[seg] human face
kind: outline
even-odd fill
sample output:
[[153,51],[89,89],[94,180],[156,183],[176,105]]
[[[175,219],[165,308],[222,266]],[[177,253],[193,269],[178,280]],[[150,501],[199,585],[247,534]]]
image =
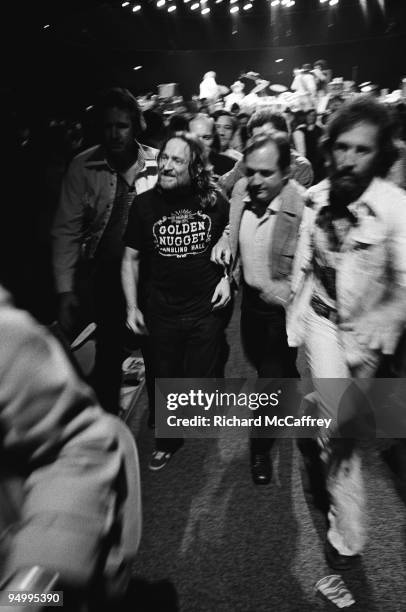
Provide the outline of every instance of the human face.
[[234,132],[234,126],[232,118],[231,118],[226,115],[220,115],[216,121],[216,127],[217,133],[219,137],[220,142],[221,150],[224,151],[229,148],[230,143]]
[[246,174],[248,181],[248,189],[250,196],[253,201],[263,205],[268,205],[280,192],[284,185],[285,176],[281,171],[278,165],[279,157],[279,152],[276,145],[272,143],[269,143],[247,155],[245,160]]
[[202,120],[192,120],[190,123],[190,132],[201,138],[203,143],[205,147],[206,153],[209,153],[212,147],[214,139],[214,124],[209,120]]
[[331,179],[332,189],[339,195],[356,198],[364,191],[374,176],[378,151],[378,126],[365,122],[361,122],[356,124],[347,131],[340,134],[334,143],[332,149],[332,156]]
[[103,138],[106,149],[112,155],[122,155],[128,153],[134,145],[134,131],[130,115],[127,111],[117,108],[106,109],[103,120]]
[[252,130],[252,137],[254,137],[265,134],[270,134],[268,135],[274,136],[278,134],[280,135],[287,136],[287,133],[276,130],[274,125],[270,122],[267,122],[263,124],[263,125],[255,127]]
[[181,139],[174,138],[168,141],[162,153],[159,158],[158,167],[159,172],[158,177],[158,182],[162,189],[166,190],[170,190],[189,185],[191,181],[189,172],[190,152],[188,144]]

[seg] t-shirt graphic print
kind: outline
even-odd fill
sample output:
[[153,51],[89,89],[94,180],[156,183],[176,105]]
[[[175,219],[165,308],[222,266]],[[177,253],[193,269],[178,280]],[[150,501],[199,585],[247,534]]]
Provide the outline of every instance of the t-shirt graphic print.
[[178,211],[174,211],[170,216],[165,216],[158,220],[153,226],[153,232],[156,248],[161,256],[174,256],[180,258],[191,256],[203,253],[211,246],[211,236],[212,224],[210,216],[203,211],[199,211],[193,212],[187,209],[183,209]]

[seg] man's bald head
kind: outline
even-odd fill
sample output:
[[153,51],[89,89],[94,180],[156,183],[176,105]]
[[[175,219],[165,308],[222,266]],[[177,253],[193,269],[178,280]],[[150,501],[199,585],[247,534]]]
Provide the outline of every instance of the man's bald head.
[[189,129],[191,133],[201,138],[207,152],[208,153],[211,149],[213,145],[215,132],[215,124],[214,119],[203,114],[199,114],[194,117],[189,123]]

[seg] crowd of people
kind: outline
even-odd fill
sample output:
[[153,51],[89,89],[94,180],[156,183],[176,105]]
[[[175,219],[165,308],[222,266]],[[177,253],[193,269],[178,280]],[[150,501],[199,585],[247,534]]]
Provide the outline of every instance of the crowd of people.
[[[119,498],[120,465],[126,461],[138,469],[123,426],[113,415],[119,414],[122,367],[129,334],[137,338],[144,357],[150,410],[149,425],[154,428],[154,378],[212,378],[224,376],[227,347],[225,336],[236,292],[242,292],[241,339],[245,354],[262,379],[299,378],[297,355],[302,348],[315,389],[308,400],[317,414],[337,419],[339,395],[330,379],[339,379],[344,388],[352,378],[372,379],[388,355],[390,372],[403,373],[400,348],[406,322],[406,188],[404,107],[388,108],[372,96],[356,96],[347,102],[338,98],[325,119],[313,107],[304,112],[277,113],[264,107],[249,114],[217,107],[211,112],[206,99],[166,118],[155,108],[142,113],[135,98],[125,88],[106,91],[95,108],[97,143],[88,148],[77,121],[59,125],[59,157],[38,170],[44,157],[35,160],[29,132],[20,132],[11,153],[14,171],[9,174],[12,219],[3,242],[8,261],[13,258],[17,273],[2,262],[2,283],[15,294],[17,302],[47,324],[55,317],[70,342],[90,319],[96,323],[96,359],[90,380],[104,415],[53,340],[4,301],[0,311],[9,340],[2,344],[0,356],[0,390],[1,448],[6,458],[18,451],[27,478],[45,465],[54,476],[54,481],[40,470],[44,485],[34,477],[32,493],[35,503],[43,495],[57,504],[43,509],[51,522],[74,500],[61,489],[78,485],[73,514],[83,502],[83,516],[107,514],[112,524],[91,525],[86,555],[100,548],[105,563],[112,546],[113,524]],[[336,436],[334,428],[319,432],[314,442],[318,459],[323,465],[330,504],[325,556],[333,569],[345,570],[358,562],[366,541],[364,518],[365,499],[358,440]],[[269,452],[274,440],[253,434],[250,445],[251,474],[255,485],[267,485],[273,475]],[[49,559],[39,543],[48,524],[41,519],[39,528],[23,528],[11,557],[13,569],[36,556],[26,554],[24,542],[29,542],[41,564]],[[183,442],[182,438],[158,438],[149,466],[152,471],[163,470]],[[60,562],[57,547],[49,560],[69,581],[77,568],[92,570],[85,553],[68,567]],[[127,557],[136,552],[140,523],[129,529]],[[91,468],[74,466],[79,454],[92,456]],[[42,507],[25,515],[37,519]],[[348,422],[356,417],[356,407],[348,412]],[[20,385],[23,378],[33,381],[30,387]],[[69,539],[78,537],[69,523]],[[33,415],[26,421],[20,414],[21,410]],[[45,430],[30,427],[39,420]],[[84,545],[75,540],[70,547]]]

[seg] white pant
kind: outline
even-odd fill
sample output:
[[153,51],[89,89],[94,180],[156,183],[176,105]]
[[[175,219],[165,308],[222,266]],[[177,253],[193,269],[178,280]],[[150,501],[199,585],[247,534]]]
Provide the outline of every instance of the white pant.
[[[348,363],[347,353],[343,338],[337,326],[327,319],[318,315],[311,309],[306,322],[306,352],[315,390],[312,400],[317,402],[318,410],[321,416],[334,419],[332,423],[336,424],[342,397],[351,384],[351,377],[364,378],[373,376],[378,364],[378,355],[367,350],[355,366]],[[328,466],[327,487],[330,496],[329,527],[327,538],[339,553],[345,555],[353,555],[361,552],[366,540],[365,517],[365,495],[362,476],[360,455],[357,445],[345,459],[337,460],[340,444],[339,438],[332,444],[329,440],[334,431],[323,430],[319,437],[325,452],[321,455]],[[369,385],[367,379],[364,384]]]

